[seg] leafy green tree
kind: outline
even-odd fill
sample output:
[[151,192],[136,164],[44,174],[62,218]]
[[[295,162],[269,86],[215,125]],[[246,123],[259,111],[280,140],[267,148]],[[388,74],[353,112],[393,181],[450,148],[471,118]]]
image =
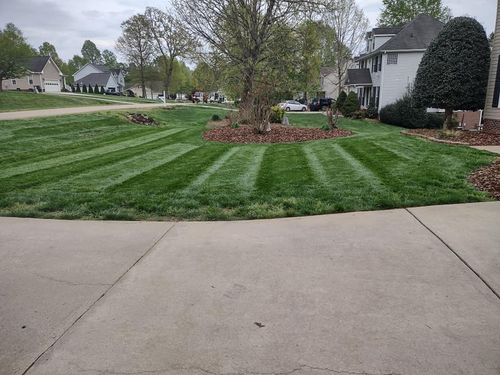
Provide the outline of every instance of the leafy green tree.
[[416,18],[420,14],[426,14],[438,19],[444,23],[448,22],[452,17],[450,8],[443,5],[441,0],[383,0],[383,8],[378,23],[381,26],[400,26],[409,22]]
[[0,30],[0,91],[2,91],[2,82],[4,79],[17,78],[27,73],[26,67],[22,63],[22,59],[36,54],[36,52],[26,41],[21,31],[13,23],[8,23],[3,30]]
[[134,67],[134,71],[138,72],[138,79],[134,79],[134,83],[140,83],[142,87],[142,96],[146,98],[146,76],[145,72],[148,66],[152,61],[155,53],[154,42],[148,31],[149,23],[147,18],[141,14],[136,14],[121,24],[122,34],[118,39],[116,44],[116,48],[126,59]]
[[103,50],[101,55],[103,63],[103,64],[109,68],[113,69],[118,68],[118,63],[116,55],[111,51],[107,49]]
[[298,74],[297,81],[300,83],[298,89],[304,93],[304,98],[307,102],[308,97],[308,93],[315,93],[319,88],[319,79],[321,62],[320,25],[317,21],[307,20],[300,24],[297,29],[298,61]]
[[349,117],[353,115],[360,107],[357,94],[356,93],[351,91],[347,96],[347,97],[344,104],[343,105],[342,113],[345,117]]
[[451,20],[431,43],[424,55],[418,69],[413,94],[417,105],[445,109],[445,121],[443,125],[444,129],[452,127],[452,118],[453,110],[477,110],[484,106],[490,58],[490,48],[484,29],[479,22],[472,18],[466,17],[458,17]]
[[95,63],[99,64],[102,63],[102,58],[100,50],[97,47],[92,41],[88,40],[86,40],[83,44],[81,51],[81,53],[83,58],[87,62]]

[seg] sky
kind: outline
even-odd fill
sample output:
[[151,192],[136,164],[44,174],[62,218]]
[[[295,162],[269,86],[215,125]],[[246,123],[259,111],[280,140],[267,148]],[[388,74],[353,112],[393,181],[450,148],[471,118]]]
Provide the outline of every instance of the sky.
[[[92,40],[100,50],[107,49],[114,50],[115,42],[121,32],[120,23],[136,13],[143,12],[146,6],[164,8],[167,4],[167,0],[0,0],[0,28],[9,22],[13,22],[17,27],[21,29],[31,45],[37,47],[45,41],[54,44],[60,57],[66,60],[76,54],[80,54],[81,46],[86,39]],[[476,18],[484,27],[488,35],[494,30],[496,11],[496,0],[444,0],[443,3],[451,8],[453,16],[467,15]],[[375,26],[382,4],[382,0],[357,0],[358,5],[363,9],[372,26]]]

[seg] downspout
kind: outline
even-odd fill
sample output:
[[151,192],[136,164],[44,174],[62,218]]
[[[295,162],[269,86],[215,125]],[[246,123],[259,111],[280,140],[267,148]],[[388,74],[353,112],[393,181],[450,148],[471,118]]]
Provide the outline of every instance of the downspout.
[[382,51],[382,61],[381,68],[382,66],[381,72],[381,76],[379,90],[379,101],[377,111],[378,109],[378,113],[380,113],[382,100],[382,87],[384,80],[384,76],[385,70],[384,65],[387,66],[387,64],[384,64],[384,55],[386,58],[386,62],[387,60],[387,51]]

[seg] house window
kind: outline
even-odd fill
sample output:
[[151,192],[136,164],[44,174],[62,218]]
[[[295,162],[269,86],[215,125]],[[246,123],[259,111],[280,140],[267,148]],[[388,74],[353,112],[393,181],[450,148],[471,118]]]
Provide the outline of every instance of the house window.
[[17,84],[15,79],[12,79],[12,84],[15,85]]
[[398,62],[398,54],[396,53],[389,53],[387,56],[387,64],[397,64]]
[[500,55],[497,62],[497,68],[493,96],[493,100],[492,107],[495,108],[499,108],[500,106]]

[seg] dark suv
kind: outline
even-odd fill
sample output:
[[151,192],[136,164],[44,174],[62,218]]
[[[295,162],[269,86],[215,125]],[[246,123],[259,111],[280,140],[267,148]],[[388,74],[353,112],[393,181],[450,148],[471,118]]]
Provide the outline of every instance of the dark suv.
[[335,101],[331,98],[314,98],[310,104],[309,103],[309,107],[310,111],[316,111],[325,110],[330,107],[331,107],[334,102]]

